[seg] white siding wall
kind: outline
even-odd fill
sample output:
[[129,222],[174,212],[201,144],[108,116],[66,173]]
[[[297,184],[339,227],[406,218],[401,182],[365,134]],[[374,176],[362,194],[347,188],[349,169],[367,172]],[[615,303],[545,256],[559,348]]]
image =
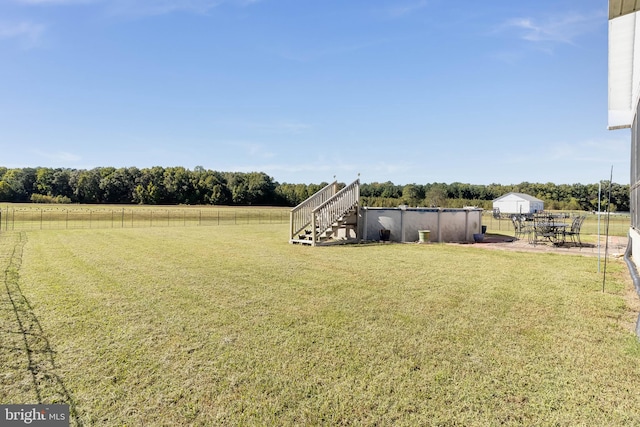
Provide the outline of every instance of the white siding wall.
[[529,201],[514,194],[510,194],[493,203],[493,208],[499,208],[501,213],[513,214],[524,213],[522,214],[539,212],[544,209],[544,202],[540,201]]

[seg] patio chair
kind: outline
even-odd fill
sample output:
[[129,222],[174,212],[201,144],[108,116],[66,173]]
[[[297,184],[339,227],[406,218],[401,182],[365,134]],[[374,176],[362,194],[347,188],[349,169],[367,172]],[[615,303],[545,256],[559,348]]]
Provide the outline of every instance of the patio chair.
[[570,229],[565,231],[565,236],[569,236],[574,244],[575,245],[582,246],[580,238],[580,233],[581,227],[583,223],[586,218],[586,214],[581,216],[576,216],[573,220]]
[[535,245],[539,242],[548,241],[555,241],[556,233],[552,222],[550,222],[549,217],[545,215],[539,215],[534,218],[534,223],[531,232],[532,237],[529,241]]
[[516,238],[519,236],[522,236],[522,233],[520,221],[515,215],[511,217],[511,222],[513,225],[513,232]]
[[531,227],[527,226],[526,223],[525,218],[513,215],[515,216],[511,217],[514,228],[515,233],[515,237],[529,236],[532,230]]

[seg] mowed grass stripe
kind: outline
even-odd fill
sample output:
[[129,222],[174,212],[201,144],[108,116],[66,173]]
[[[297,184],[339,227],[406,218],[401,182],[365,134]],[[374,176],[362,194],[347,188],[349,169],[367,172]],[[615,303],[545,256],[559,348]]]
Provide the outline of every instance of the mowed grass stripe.
[[[29,232],[20,273],[21,285],[54,349],[57,372],[75,400],[80,419],[87,425],[288,425],[311,424],[402,425],[586,424],[627,425],[640,422],[638,372],[639,345],[629,326],[635,319],[624,298],[631,286],[623,262],[611,261],[605,294],[594,258],[479,250],[471,245],[365,245],[312,248],[287,244],[287,225],[253,225],[238,227],[45,231]],[[24,395],[6,384],[2,394],[9,401]]]

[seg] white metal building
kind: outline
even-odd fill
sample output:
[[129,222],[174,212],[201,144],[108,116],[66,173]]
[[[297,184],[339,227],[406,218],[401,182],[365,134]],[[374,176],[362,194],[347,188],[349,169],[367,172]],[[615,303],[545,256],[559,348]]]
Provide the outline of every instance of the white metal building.
[[608,129],[631,129],[631,144],[630,199],[631,225],[629,234],[632,248],[632,256],[636,265],[640,265],[640,208],[640,152],[640,127],[638,121],[638,114],[640,107],[640,1],[634,0],[609,0],[609,7],[608,109]]
[[510,192],[498,198],[493,201],[493,210],[499,209],[500,213],[513,214],[528,214],[544,211],[544,201],[532,196],[522,193]]

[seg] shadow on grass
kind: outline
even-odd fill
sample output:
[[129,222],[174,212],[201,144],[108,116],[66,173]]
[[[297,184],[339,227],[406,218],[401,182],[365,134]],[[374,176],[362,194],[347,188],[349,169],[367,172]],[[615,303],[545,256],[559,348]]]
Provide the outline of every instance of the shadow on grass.
[[[6,371],[0,383],[4,387],[11,387],[11,394],[30,400],[35,397],[35,403],[44,404],[65,403],[69,405],[70,415],[77,426],[83,425],[77,414],[75,402],[60,376],[56,373],[55,354],[31,305],[23,293],[19,281],[19,273],[22,263],[23,249],[27,241],[26,234],[22,233],[4,233],[0,238],[5,239],[14,239],[0,259],[4,265],[4,291],[0,296],[0,337],[0,365],[4,366]],[[34,402],[4,402],[4,403],[25,404]]]

